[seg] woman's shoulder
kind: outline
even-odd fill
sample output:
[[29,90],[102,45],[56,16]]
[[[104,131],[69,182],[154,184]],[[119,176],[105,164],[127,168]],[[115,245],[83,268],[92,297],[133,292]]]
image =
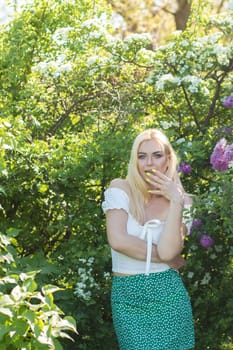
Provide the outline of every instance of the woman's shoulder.
[[104,193],[104,200],[102,206],[102,207],[104,211],[105,212],[110,209],[124,209],[128,214],[129,212],[129,205],[128,186],[127,181],[122,179],[115,179],[113,180],[112,180],[109,186]]
[[109,186],[109,188],[118,188],[122,190],[128,194],[129,196],[130,190],[130,189],[128,181],[125,179],[117,178],[112,180]]

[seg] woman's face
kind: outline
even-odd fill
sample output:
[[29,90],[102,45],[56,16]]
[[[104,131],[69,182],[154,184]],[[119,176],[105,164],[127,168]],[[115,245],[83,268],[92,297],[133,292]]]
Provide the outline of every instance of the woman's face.
[[169,162],[168,158],[165,152],[164,147],[162,144],[157,141],[152,139],[153,140],[147,140],[142,142],[139,147],[138,152],[138,163],[137,161],[139,173],[145,181],[147,177],[146,174],[148,172],[153,173],[152,169],[158,170],[163,173],[165,173],[167,169]]

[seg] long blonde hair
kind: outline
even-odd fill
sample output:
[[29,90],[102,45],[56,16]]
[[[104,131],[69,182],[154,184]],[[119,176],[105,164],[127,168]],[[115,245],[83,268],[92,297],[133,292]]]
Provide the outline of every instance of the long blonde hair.
[[148,193],[148,189],[145,182],[142,178],[139,172],[138,167],[138,151],[141,144],[144,141],[154,140],[160,143],[163,147],[168,160],[168,168],[166,174],[168,176],[176,181],[178,176],[176,171],[177,165],[177,157],[175,152],[168,139],[164,133],[157,129],[149,129],[140,133],[135,139],[132,148],[128,168],[127,180],[129,184],[130,188],[130,208],[132,215],[136,218],[138,222],[143,223],[144,219],[144,205],[148,202],[150,198],[150,194]]

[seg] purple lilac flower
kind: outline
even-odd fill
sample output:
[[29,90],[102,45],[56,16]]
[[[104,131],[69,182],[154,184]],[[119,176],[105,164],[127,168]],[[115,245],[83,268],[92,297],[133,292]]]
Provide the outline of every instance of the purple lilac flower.
[[228,169],[228,164],[230,163],[226,160],[224,155],[225,153],[227,143],[226,139],[222,138],[216,145],[212,154],[211,153],[210,162],[212,165],[214,170],[217,170],[224,171]]
[[223,105],[226,107],[228,107],[233,108],[233,94],[229,96],[223,101]]
[[229,135],[233,134],[232,133],[232,128],[230,127],[225,127],[224,130],[225,133]]
[[197,220],[193,220],[190,230],[190,234],[194,232],[193,231],[195,230],[195,227],[200,227],[202,225],[202,221],[198,219]]
[[189,175],[192,171],[192,167],[188,164],[184,162],[181,162],[180,166],[178,168],[178,172],[182,172],[184,175]]
[[194,227],[198,227],[202,225],[202,221],[199,219],[195,220],[193,220],[192,225]]
[[202,234],[200,240],[200,244],[202,247],[207,249],[213,246],[214,242],[214,240],[212,239],[213,238],[205,234]]
[[224,154],[224,158],[228,163],[232,161],[233,161],[233,144],[229,145],[228,145],[225,150]]
[[215,129],[215,132],[219,134],[223,134],[232,135],[232,133],[233,129],[230,127],[225,127],[221,128]]

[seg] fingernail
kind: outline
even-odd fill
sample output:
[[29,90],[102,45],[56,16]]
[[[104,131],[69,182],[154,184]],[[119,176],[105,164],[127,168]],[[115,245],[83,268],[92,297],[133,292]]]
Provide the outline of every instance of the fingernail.
[[148,178],[145,179],[147,180],[145,181],[150,182],[150,179]]
[[149,190],[148,189],[148,193],[151,193],[153,191]]
[[156,169],[152,169],[152,172],[156,173]]

